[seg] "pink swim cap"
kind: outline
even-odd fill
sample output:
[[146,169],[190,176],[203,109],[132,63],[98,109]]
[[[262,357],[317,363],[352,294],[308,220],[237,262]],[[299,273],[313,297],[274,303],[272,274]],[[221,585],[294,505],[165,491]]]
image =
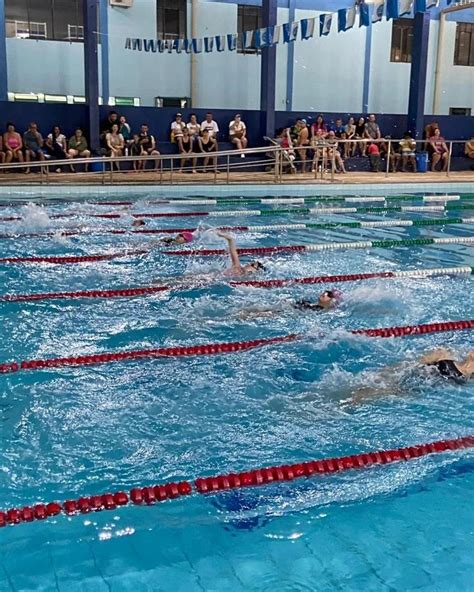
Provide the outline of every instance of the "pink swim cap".
[[194,240],[194,236],[192,232],[186,231],[184,231],[179,234],[184,238],[184,239],[187,243],[191,242]]

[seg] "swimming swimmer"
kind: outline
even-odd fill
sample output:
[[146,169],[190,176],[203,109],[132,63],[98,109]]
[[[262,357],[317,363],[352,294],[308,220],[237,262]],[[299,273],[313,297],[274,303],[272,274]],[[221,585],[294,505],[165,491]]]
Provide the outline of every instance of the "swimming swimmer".
[[264,309],[255,307],[256,308],[248,308],[239,312],[238,316],[242,318],[247,318],[257,316],[272,316],[286,311],[289,307],[303,312],[310,311],[322,312],[335,308],[341,299],[340,293],[336,290],[326,290],[319,295],[318,299],[314,302],[307,299],[303,299],[294,301],[285,301],[282,305],[277,307]]
[[174,237],[167,237],[160,239],[160,242],[166,244],[186,244],[192,242],[194,239],[194,234],[189,231],[184,231],[179,233]]
[[261,262],[257,261],[243,265],[241,264],[234,238],[231,236],[221,232],[217,232],[217,235],[223,238],[227,241],[229,249],[229,253],[231,261],[231,267],[225,271],[225,275],[246,275],[265,270],[265,268]]

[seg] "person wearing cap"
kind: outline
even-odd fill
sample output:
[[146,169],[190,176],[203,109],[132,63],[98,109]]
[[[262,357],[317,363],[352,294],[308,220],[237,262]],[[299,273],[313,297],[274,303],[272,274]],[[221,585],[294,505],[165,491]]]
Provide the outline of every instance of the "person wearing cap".
[[326,290],[319,295],[316,301],[312,301],[308,299],[292,300],[283,301],[279,306],[271,308],[261,308],[257,307],[244,309],[238,316],[245,318],[256,316],[271,316],[285,312],[285,311],[294,309],[303,312],[325,312],[333,309],[339,304],[342,299],[342,294],[337,290]]
[[298,150],[297,151],[299,154],[301,162],[301,172],[306,174],[307,156],[307,148],[310,144],[309,137],[309,131],[306,119],[300,119],[297,123],[297,128],[298,128],[295,146]]
[[[243,150],[248,146],[248,141],[246,135],[246,127],[245,123],[241,119],[241,114],[236,114],[233,120],[229,124],[229,137],[231,142],[235,145],[238,150]],[[245,154],[241,153],[241,158],[245,158]]]
[[183,231],[179,233],[174,237],[165,237],[160,240],[161,243],[168,244],[186,244],[192,242],[194,239],[194,234],[190,231]]
[[183,137],[183,131],[186,127],[185,123],[182,119],[182,113],[177,113],[174,120],[171,124],[171,142],[178,142],[178,139]]
[[252,274],[260,271],[264,271],[265,269],[264,265],[259,261],[254,261],[247,264],[242,264],[238,252],[234,238],[229,234],[219,231],[217,235],[227,241],[231,265],[225,272],[225,276],[240,276]]

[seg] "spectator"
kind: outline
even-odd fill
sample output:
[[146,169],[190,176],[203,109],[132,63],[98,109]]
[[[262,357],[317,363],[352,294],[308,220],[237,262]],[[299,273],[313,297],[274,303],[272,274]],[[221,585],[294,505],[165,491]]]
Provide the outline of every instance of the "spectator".
[[445,171],[447,170],[449,152],[445,140],[441,135],[439,128],[436,128],[433,133],[433,136],[429,138],[429,142],[432,155],[431,157],[432,163],[431,170],[435,173],[437,164],[442,160],[442,170]]
[[125,155],[128,155],[128,151],[132,140],[131,128],[127,121],[125,116],[121,115],[119,119],[119,133],[123,136],[125,145]]
[[299,120],[298,131],[295,147],[298,149],[299,156],[301,161],[301,172],[306,174],[306,164],[307,148],[310,142],[309,139],[309,131],[307,125],[306,119]]
[[[357,122],[355,129],[355,139],[359,140],[363,140],[365,138],[366,126],[364,117],[360,117]],[[365,157],[367,150],[367,146],[366,142],[360,141],[356,143],[357,148],[358,146],[360,156]],[[354,151],[355,154],[355,148]]]
[[210,157],[209,153],[213,152],[217,152],[218,147],[217,142],[213,135],[212,137],[209,129],[205,128],[202,132],[202,136],[198,138],[199,149],[201,153],[206,153],[207,155],[204,159],[203,166],[205,170],[208,165],[209,161],[212,160],[215,172],[218,173],[217,166],[217,156]]
[[332,129],[328,134],[326,139],[327,151],[328,159],[332,162],[334,161],[336,167],[335,172],[346,173],[344,162],[338,149],[338,140],[335,133]]
[[341,138],[342,133],[346,132],[345,131],[345,127],[343,124],[342,118],[337,118],[333,127],[332,128],[337,138]]
[[[320,113],[317,118],[314,124],[312,124],[311,129],[311,137],[313,138],[317,136],[318,134],[317,132],[320,130],[322,131],[322,136],[325,138],[327,136],[328,130],[327,126],[324,121],[323,117]],[[321,138],[321,133],[319,135]]]
[[0,133],[0,164],[3,164],[5,161],[5,157],[6,157],[5,153],[3,149],[3,137]]
[[[238,150],[242,150],[246,148],[248,144],[248,141],[246,135],[246,127],[245,123],[241,119],[241,114],[236,114],[233,121],[229,122],[229,137],[231,142],[235,145]],[[241,153],[241,158],[245,158],[245,154]]]
[[381,133],[380,128],[376,121],[376,117],[375,114],[370,114],[367,122],[365,126],[365,138],[371,140],[380,140],[382,136]]
[[[354,116],[350,116],[347,123],[345,127],[346,139],[351,140],[355,138],[356,132],[356,128]],[[354,156],[355,151],[356,147],[356,143],[348,141],[344,145],[344,158],[349,158],[349,156]]]
[[402,165],[401,172],[407,172],[407,165],[411,163],[414,174],[417,172],[416,157],[416,141],[412,137],[410,132],[406,132],[403,137],[403,139],[399,142]]
[[[53,126],[51,133],[47,136],[46,144],[48,151],[50,155],[53,160],[62,160],[70,157],[67,154],[66,138],[61,132],[60,126],[55,125],[57,126]],[[61,169],[59,166],[56,170],[57,174],[61,172]]]
[[430,146],[429,141],[432,136],[433,138],[434,132],[436,129],[440,129],[439,127],[439,123],[437,122],[433,122],[431,123],[426,125],[424,129],[423,137],[426,141],[424,147],[425,151],[430,149]]
[[[184,156],[181,160],[181,167],[179,173],[183,172],[183,168],[188,160],[191,160],[190,154],[193,154],[193,141],[190,135],[188,128],[184,127],[182,131],[182,135],[177,138],[179,153]],[[196,172],[196,156],[192,159],[192,167],[193,165],[192,173],[195,174]]]
[[325,137],[325,133],[323,128],[319,128],[316,132],[311,141],[314,152],[312,167],[312,173],[316,173],[319,169],[320,166],[325,168],[327,155],[326,146],[327,146]]
[[182,119],[182,113],[177,113],[175,117],[175,121],[171,122],[171,132],[170,136],[171,142],[177,142],[179,138],[183,137],[183,131],[186,127],[185,123]]
[[[28,162],[32,159],[37,159],[40,161],[44,161],[45,157],[43,149],[44,140],[41,134],[38,130],[36,122],[30,122],[28,129],[23,135],[23,142],[25,153],[25,161]],[[25,172],[29,173],[31,169],[27,168]]]
[[[160,154],[156,147],[156,142],[154,136],[148,133],[149,131],[149,126],[146,124],[142,124],[139,135],[140,155],[143,156],[159,156]],[[137,162],[137,170],[144,170],[145,161],[143,160]],[[155,170],[159,169],[158,168],[158,160],[155,160]]]
[[3,136],[3,144],[6,155],[5,156],[5,163],[7,164],[17,159],[19,163],[24,161],[22,150],[23,145],[21,135],[16,131],[13,123],[7,123],[7,130]]
[[115,111],[110,111],[107,118],[102,121],[100,128],[100,137],[101,145],[106,149],[106,135],[111,132],[112,126],[115,123],[119,123],[119,114]]
[[[283,165],[289,165],[292,173],[296,173],[296,169],[294,163],[295,158],[295,154],[290,134],[290,128],[281,128],[276,131],[276,135],[275,142],[283,149],[282,153],[283,159]],[[274,156],[272,153],[272,157]]]
[[219,133],[219,128],[217,123],[213,119],[213,114],[209,112],[206,114],[206,118],[201,124],[201,134],[204,130],[208,130],[211,138],[217,138],[217,134]]
[[[108,154],[111,158],[115,158],[123,156],[125,147],[125,142],[123,136],[119,132],[119,123],[113,123],[111,129],[111,131],[106,134],[106,145],[108,150]],[[117,170],[120,170],[120,164],[118,160],[115,163]],[[112,161],[112,169],[114,163]]]
[[[87,140],[84,136],[81,128],[76,128],[74,136],[70,137],[68,148],[68,154],[70,159],[78,158],[89,158],[91,154],[88,148]],[[75,172],[74,166],[70,164],[71,171]],[[89,167],[86,163],[85,168],[86,173]]]
[[194,113],[190,115],[190,119],[186,126],[189,132],[192,142],[195,143],[200,135],[201,127],[198,123],[196,113],[195,115]]
[[[129,150],[130,152],[130,156],[134,157],[141,156],[141,150],[140,139],[139,134],[134,134],[131,141]],[[135,171],[140,170],[141,161],[133,160],[133,168]]]
[[381,171],[381,159],[379,147],[376,142],[371,142],[368,147],[367,150],[369,157],[370,167],[372,172],[377,172],[377,173]]
[[466,157],[472,160],[474,160],[474,136],[472,136],[470,140],[468,140],[465,144],[464,152]]

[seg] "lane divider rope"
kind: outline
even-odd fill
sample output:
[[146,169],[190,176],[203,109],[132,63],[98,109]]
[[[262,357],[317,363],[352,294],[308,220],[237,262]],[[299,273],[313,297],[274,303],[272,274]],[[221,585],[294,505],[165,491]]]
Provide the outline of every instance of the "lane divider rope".
[[272,483],[292,481],[296,479],[311,478],[346,471],[413,460],[424,456],[474,448],[474,435],[467,436],[398,448],[295,463],[266,467],[197,478],[193,481],[186,480],[141,487],[135,487],[128,492],[122,491],[69,499],[61,503],[55,502],[43,503],[0,511],[0,527],[42,520],[64,514],[69,516],[104,510],[115,510],[119,507],[130,505],[150,505],[167,500],[176,499],[194,494],[210,494],[228,490],[267,485]]
[[[433,276],[454,275],[466,275],[474,273],[474,267],[466,266],[462,267],[425,269],[402,271],[389,271],[365,273],[281,279],[263,280],[232,281],[228,283],[234,287],[245,286],[267,288],[278,287],[296,284],[312,284],[345,282],[366,280],[378,278],[382,279],[395,278],[424,278]],[[60,299],[105,298],[130,297],[144,296],[168,290],[182,291],[195,288],[192,284],[175,286],[152,286],[132,287],[120,289],[107,289],[85,290],[73,292],[59,292],[24,294],[7,294],[0,297],[0,302],[23,302]]]
[[0,264],[14,264],[37,263],[60,264],[69,264],[84,263],[110,260],[132,256],[148,254],[149,250],[131,250],[124,252],[118,252],[105,254],[101,254],[78,256],[42,256],[20,257],[12,257],[0,258]]
[[[26,370],[32,370],[76,366],[95,365],[130,360],[164,357],[183,357],[234,353],[270,345],[293,342],[304,338],[303,334],[288,334],[290,335],[246,341],[206,344],[187,346],[181,346],[91,354],[70,357],[16,361],[0,364],[0,374],[8,374]],[[474,329],[474,320],[459,320],[434,323],[382,328],[348,330],[349,334],[384,338],[409,336],[441,332]]]
[[[414,246],[440,244],[470,244],[474,243],[474,237],[453,237],[449,238],[422,238],[416,239],[384,240],[324,243],[309,245],[285,245],[269,247],[243,248],[237,249],[238,253],[244,255],[252,254],[269,255],[277,253],[290,252],[309,252],[342,249],[381,248],[390,248],[404,246]],[[184,249],[182,250],[165,250],[160,252],[168,255],[189,256],[202,256],[223,255],[228,252],[224,249]]]

